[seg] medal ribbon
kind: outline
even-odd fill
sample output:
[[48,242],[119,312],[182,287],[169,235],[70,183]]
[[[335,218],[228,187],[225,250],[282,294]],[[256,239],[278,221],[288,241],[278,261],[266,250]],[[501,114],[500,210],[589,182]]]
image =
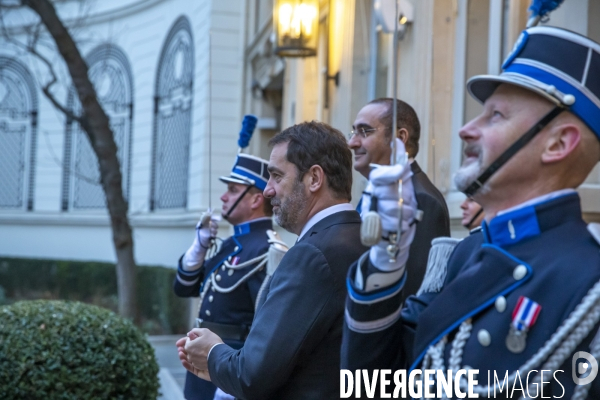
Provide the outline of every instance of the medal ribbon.
[[521,296],[518,301],[513,311],[512,318],[512,326],[518,331],[528,331],[530,327],[534,325],[542,307],[534,301],[524,296]]

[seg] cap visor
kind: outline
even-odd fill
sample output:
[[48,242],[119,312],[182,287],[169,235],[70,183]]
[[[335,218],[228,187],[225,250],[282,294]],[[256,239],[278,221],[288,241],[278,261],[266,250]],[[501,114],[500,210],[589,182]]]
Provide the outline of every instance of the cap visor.
[[555,104],[559,104],[558,99],[552,96],[540,88],[536,86],[531,82],[520,78],[516,75],[503,74],[499,76],[487,75],[480,75],[472,77],[467,83],[467,88],[470,94],[481,103],[484,103],[494,92],[501,84],[509,84],[517,86],[533,92],[547,99]]
[[222,182],[227,183],[232,183],[241,184],[249,186],[252,184],[250,182],[237,178],[229,177],[225,176],[222,176],[219,178]]

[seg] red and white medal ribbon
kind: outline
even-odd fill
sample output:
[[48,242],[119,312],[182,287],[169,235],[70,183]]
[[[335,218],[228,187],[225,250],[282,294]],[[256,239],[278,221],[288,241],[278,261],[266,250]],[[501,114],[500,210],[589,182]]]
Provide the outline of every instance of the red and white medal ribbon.
[[530,327],[534,325],[542,307],[534,301],[524,296],[521,296],[518,301],[512,315],[512,326],[518,331],[529,330]]

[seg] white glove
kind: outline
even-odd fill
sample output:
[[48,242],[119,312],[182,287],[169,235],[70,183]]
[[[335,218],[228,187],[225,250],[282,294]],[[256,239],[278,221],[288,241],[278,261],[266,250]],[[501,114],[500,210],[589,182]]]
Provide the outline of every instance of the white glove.
[[219,388],[217,388],[213,400],[235,400],[235,397],[232,396],[224,392]]
[[194,241],[190,247],[186,252],[182,264],[185,271],[192,271],[200,268],[204,261],[207,251],[211,244],[211,242],[217,235],[219,217],[213,216],[210,209],[207,212],[203,213],[199,221],[196,226],[196,233]]
[[[408,251],[413,239],[416,228],[415,224],[411,225],[415,217],[417,206],[412,179],[412,171],[408,162],[404,160],[404,163],[391,166],[377,166],[371,171],[366,191],[378,198],[378,213],[381,219],[382,229],[382,236],[387,237],[392,232],[398,232],[399,223],[398,200],[399,200],[398,181],[402,179],[402,196],[403,200],[402,211],[402,233],[399,244],[399,252],[394,262],[390,261],[390,257],[386,250],[390,243],[386,240],[380,240],[378,244],[372,246],[369,255],[371,263],[378,269],[385,272],[397,271],[404,268],[409,255]],[[370,196],[364,196],[363,201],[363,213],[370,208]],[[397,139],[398,152],[405,152],[403,143]]]

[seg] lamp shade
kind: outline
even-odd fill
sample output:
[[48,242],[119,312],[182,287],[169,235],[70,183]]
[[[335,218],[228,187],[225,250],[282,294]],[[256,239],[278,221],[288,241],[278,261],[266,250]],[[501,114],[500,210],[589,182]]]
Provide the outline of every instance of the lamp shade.
[[274,3],[274,11],[273,16],[275,37],[276,35],[274,53],[282,57],[307,57],[316,55],[319,21],[319,0],[276,0]]

